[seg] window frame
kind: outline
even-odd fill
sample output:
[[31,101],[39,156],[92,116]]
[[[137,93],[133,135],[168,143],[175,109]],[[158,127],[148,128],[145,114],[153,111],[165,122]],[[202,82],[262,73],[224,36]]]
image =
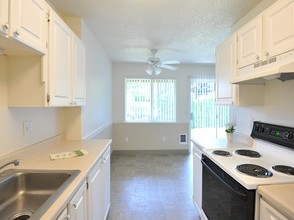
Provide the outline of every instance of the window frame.
[[[177,80],[174,78],[154,78],[136,77],[125,77],[124,82],[124,105],[124,123],[145,123],[149,124],[154,123],[152,124],[161,123],[169,123],[174,124],[172,123],[177,123]],[[151,87],[150,85],[151,93],[151,116],[151,120],[149,121],[127,121],[127,86],[126,82],[130,79],[143,80],[145,80],[143,79],[150,80]],[[154,87],[153,82],[156,80],[173,80],[174,84],[174,121],[153,121],[154,116],[153,111],[153,104],[154,106],[153,95],[154,91],[153,90]]]

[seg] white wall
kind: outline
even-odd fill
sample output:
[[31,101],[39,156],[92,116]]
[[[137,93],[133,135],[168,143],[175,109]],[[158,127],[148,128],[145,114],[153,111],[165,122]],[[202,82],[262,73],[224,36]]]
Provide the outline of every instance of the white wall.
[[[215,68],[214,64],[182,64],[177,66],[178,70],[174,71],[164,70],[162,72],[157,78],[169,78],[177,80],[177,95],[176,99],[177,105],[177,123],[189,123],[190,119],[190,111],[189,107],[190,97],[190,78],[194,75],[215,75]],[[118,63],[114,63],[113,66],[113,122],[124,122],[124,78],[129,77],[148,78],[150,77],[145,71],[147,66],[144,64]]]
[[[82,23],[81,35],[87,49],[86,56],[87,92],[87,105],[83,107],[69,108],[8,108],[7,103],[8,85],[7,81],[8,75],[9,57],[4,56],[0,56],[0,146],[0,156],[55,136],[67,132],[71,132],[71,137],[75,136],[79,138],[90,138],[96,136],[96,138],[111,138],[112,108],[112,63],[92,32],[83,21]],[[32,136],[23,136],[23,121],[32,121]]]
[[[167,123],[124,123],[125,108],[124,95],[125,94],[124,81],[125,77],[142,78],[149,78],[150,76],[145,72],[146,66],[145,64],[117,63],[113,63],[113,118],[114,122],[113,127],[113,149],[116,150],[188,150],[190,144],[180,145],[178,139],[178,135],[184,133],[188,135],[188,141],[190,138],[189,132],[190,114],[190,79],[195,75],[214,75],[214,65],[208,64],[187,64],[177,65],[178,69],[177,71],[173,71],[163,70],[161,74],[156,78],[167,78],[176,79],[177,83],[176,92],[176,123],[169,124]],[[128,138],[128,142],[126,142],[126,137]]]
[[265,88],[265,106],[247,107],[231,107],[230,112],[230,116],[232,117],[236,116],[237,124],[236,131],[248,135],[250,135],[252,127],[252,120],[259,121],[287,126],[294,127],[294,79],[286,82],[281,82],[277,80],[273,80],[266,83]]
[[[86,47],[86,61],[87,83],[87,105],[83,107],[81,112],[82,128],[82,137],[86,138],[97,135],[105,129],[110,129],[108,128],[112,123],[112,64],[108,56],[104,51],[96,37],[86,24],[82,21],[81,39],[85,43]],[[111,136],[107,137],[110,138]]]
[[[9,61],[9,57],[2,55],[0,58],[0,141],[0,156],[8,153],[41,141],[64,132],[63,112],[62,109],[54,108],[7,108],[7,97],[8,91],[7,78]],[[32,136],[23,136],[23,121],[32,121]],[[23,97],[24,99],[30,97]]]

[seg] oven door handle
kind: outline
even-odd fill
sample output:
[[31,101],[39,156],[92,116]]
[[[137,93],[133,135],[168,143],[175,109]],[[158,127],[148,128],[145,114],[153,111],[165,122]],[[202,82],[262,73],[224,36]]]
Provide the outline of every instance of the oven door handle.
[[245,197],[246,199],[247,195],[242,193],[238,191],[233,188],[221,178],[206,164],[203,160],[201,161],[202,163],[205,167],[206,168],[207,168],[210,173],[214,175],[217,179],[225,185],[228,189],[229,190],[233,193],[238,195],[239,196],[243,198]]

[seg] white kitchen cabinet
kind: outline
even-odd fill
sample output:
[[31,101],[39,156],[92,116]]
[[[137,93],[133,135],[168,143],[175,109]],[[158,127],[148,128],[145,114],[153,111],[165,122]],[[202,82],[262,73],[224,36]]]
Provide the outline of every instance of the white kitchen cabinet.
[[103,199],[102,197],[103,193],[103,189],[102,182],[103,184],[102,164],[102,159],[98,161],[98,162],[95,166],[90,173],[88,177],[88,205],[89,203],[88,209],[89,219],[92,219],[99,220],[103,219]]
[[103,211],[104,217],[103,215],[103,220],[106,220],[109,211],[110,205],[110,149],[109,147],[105,153],[104,152],[103,158],[103,162],[102,160],[103,166],[103,204]]
[[48,24],[49,31],[48,42],[48,53],[43,56],[13,56],[9,57],[9,63],[8,86],[9,91],[8,96],[8,107],[58,107],[81,106],[86,104],[86,94],[85,47],[82,41],[74,35],[72,31],[52,8],[49,9]]
[[252,64],[260,61],[262,56],[262,16],[258,16],[238,30],[237,38],[238,44],[238,68],[241,68]]
[[234,102],[234,97],[235,93],[234,90],[235,85],[230,84],[229,81],[233,78],[234,74],[234,71],[236,71],[236,35],[232,35],[232,36],[216,48],[216,103],[219,104],[233,104]]
[[50,106],[68,106],[72,105],[72,99],[71,95],[72,91],[72,43],[72,32],[62,19],[52,10],[50,11],[49,34],[49,63],[48,61],[49,68],[48,72],[49,78],[49,94],[48,100]]
[[80,187],[68,205],[68,209],[70,214],[70,219],[73,220],[88,220],[87,211],[87,185],[86,180]]
[[8,0],[0,0],[0,34],[7,35],[9,30],[8,15],[9,7]]
[[88,177],[88,185],[89,183],[88,192],[88,209],[89,219],[102,220],[106,220],[110,205],[110,149],[108,148],[102,157],[95,166],[90,173]]
[[228,105],[243,106],[249,106],[264,105],[264,85],[234,85],[229,82],[234,78],[236,70],[237,72],[236,57],[236,36],[234,33],[232,36],[217,47],[216,52],[216,104]]
[[72,58],[73,71],[72,72],[73,76],[72,77],[72,101],[71,101],[74,105],[81,106],[86,104],[86,69],[85,65],[86,59],[86,51],[85,47],[83,43],[77,36],[73,35]]
[[264,54],[265,58],[273,57],[286,52],[294,49],[294,0],[282,0],[284,1],[279,1],[267,10],[265,12],[263,18],[264,36]]
[[259,220],[290,220],[282,214],[269,204],[264,200],[261,197],[260,202],[260,215]]
[[193,145],[193,200],[195,205],[199,212],[200,213],[201,213],[202,207],[202,168],[201,159],[202,153],[200,149],[194,144]]
[[69,216],[68,211],[66,207],[57,218],[56,220],[69,220],[70,218],[70,214]]
[[232,81],[235,83],[264,83],[264,79],[269,78],[268,76],[281,72],[285,73],[292,72],[292,65],[294,57],[294,4],[293,0],[284,0],[282,1],[277,1],[255,18],[246,24],[238,30],[238,41],[237,45],[238,55],[238,68],[235,76]]
[[46,46],[48,33],[48,25],[47,21],[48,11],[48,6],[45,0],[10,0],[10,29],[9,27],[10,37],[13,39],[20,42],[42,54],[46,54],[47,50]]

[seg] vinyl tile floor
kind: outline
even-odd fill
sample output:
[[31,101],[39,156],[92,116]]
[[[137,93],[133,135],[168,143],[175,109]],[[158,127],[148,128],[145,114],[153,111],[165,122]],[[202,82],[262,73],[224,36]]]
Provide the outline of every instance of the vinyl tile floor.
[[192,155],[174,154],[111,154],[111,205],[107,220],[196,220],[200,220],[199,214],[194,206],[192,199]]

